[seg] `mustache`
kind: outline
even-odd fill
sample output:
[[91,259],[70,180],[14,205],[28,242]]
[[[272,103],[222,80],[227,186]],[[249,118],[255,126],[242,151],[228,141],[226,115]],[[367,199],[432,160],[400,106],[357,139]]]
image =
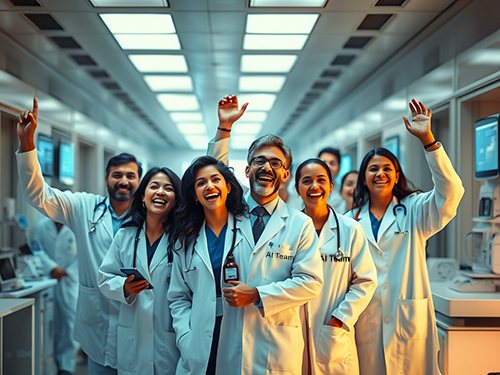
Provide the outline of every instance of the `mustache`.
[[132,186],[130,185],[116,184],[114,187],[115,190],[122,189],[120,188],[126,189],[130,191],[132,188]]
[[273,173],[270,173],[262,171],[260,171],[256,173],[256,178],[258,178],[262,176],[265,176],[270,177],[274,180],[276,177],[277,176]]

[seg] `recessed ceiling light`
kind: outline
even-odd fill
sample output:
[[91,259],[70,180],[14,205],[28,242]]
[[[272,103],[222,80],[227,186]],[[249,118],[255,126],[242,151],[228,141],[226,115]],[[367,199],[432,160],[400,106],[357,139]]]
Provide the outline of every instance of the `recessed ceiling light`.
[[199,110],[199,105],[197,97],[195,95],[187,94],[158,94],[157,99],[164,108],[168,111],[179,111]]
[[254,136],[260,132],[262,128],[262,125],[258,123],[239,123],[239,122],[233,126],[232,131],[233,135],[252,135]]
[[140,8],[149,7],[169,7],[169,4],[167,0],[90,0],[90,1],[94,7],[142,7]]
[[267,113],[265,112],[256,112],[249,110],[248,109],[238,121],[239,122],[263,122],[265,121],[267,117]]
[[240,102],[243,103],[248,102],[249,104],[248,108],[254,110],[267,111],[271,109],[278,95],[272,94],[239,94],[238,97]]
[[201,135],[188,135],[184,137],[192,149],[197,150],[206,150],[209,140],[207,136]]
[[250,0],[250,7],[323,7],[328,0]]
[[201,122],[202,120],[202,114],[198,112],[171,112],[169,115],[174,122]]
[[309,34],[312,30],[319,16],[318,14],[248,14],[247,16],[246,33],[269,34]]
[[169,14],[134,14],[130,13],[124,14],[115,14],[108,13],[99,15],[112,34],[168,34],[176,32],[171,15]]
[[128,55],[129,58],[139,72],[145,72],[143,73],[154,72],[161,72],[184,73],[188,72],[188,68],[185,57],[182,55]]
[[279,92],[282,88],[286,80],[286,76],[245,76],[239,78],[239,92]]
[[180,92],[189,92],[193,91],[193,85],[192,80],[190,76],[173,76],[151,75],[145,75],[144,79],[151,90],[155,92],[167,91]]
[[241,60],[241,72],[260,72],[283,73],[287,73],[291,70],[297,59],[297,55],[242,55]]
[[155,35],[147,34],[115,34],[113,35],[122,49],[127,50],[180,50],[181,46],[177,34],[153,34]]
[[189,135],[206,135],[207,131],[205,124],[193,123],[179,123],[178,122],[177,127],[182,134]]
[[308,38],[308,35],[263,35],[247,34],[244,36],[243,49],[246,50],[302,50]]

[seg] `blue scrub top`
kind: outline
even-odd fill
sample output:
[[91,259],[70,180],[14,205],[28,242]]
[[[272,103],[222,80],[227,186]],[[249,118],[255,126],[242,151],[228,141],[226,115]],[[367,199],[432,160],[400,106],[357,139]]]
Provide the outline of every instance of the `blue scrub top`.
[[377,219],[370,211],[370,218],[372,229],[373,234],[376,241],[378,241],[378,234],[381,222],[381,219],[379,222]]
[[207,239],[208,249],[210,257],[214,275],[216,283],[216,294],[218,297],[222,296],[221,285],[220,286],[221,275],[221,271],[223,258],[225,239],[227,228],[227,223],[222,229],[218,238],[215,234],[207,225],[205,226]]

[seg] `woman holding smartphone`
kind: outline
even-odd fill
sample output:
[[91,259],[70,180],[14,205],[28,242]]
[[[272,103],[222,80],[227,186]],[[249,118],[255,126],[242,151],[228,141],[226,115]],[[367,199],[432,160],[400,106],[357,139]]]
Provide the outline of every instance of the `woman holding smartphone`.
[[169,168],[153,168],[147,172],[133,196],[130,209],[121,228],[117,233],[108,252],[99,268],[98,284],[102,293],[109,298],[121,302],[118,320],[117,335],[117,352],[118,374],[128,375],[137,374],[175,374],[179,353],[175,341],[175,335],[166,294],[170,283],[173,254],[173,234],[176,217],[175,208],[182,203],[181,195],[180,180]]

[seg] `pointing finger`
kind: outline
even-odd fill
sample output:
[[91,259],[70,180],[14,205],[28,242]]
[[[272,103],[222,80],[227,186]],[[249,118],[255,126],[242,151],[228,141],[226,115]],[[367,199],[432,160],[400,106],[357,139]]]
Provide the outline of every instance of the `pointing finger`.
[[37,97],[34,97],[33,102],[33,112],[35,116],[36,118],[38,114],[38,102]]

